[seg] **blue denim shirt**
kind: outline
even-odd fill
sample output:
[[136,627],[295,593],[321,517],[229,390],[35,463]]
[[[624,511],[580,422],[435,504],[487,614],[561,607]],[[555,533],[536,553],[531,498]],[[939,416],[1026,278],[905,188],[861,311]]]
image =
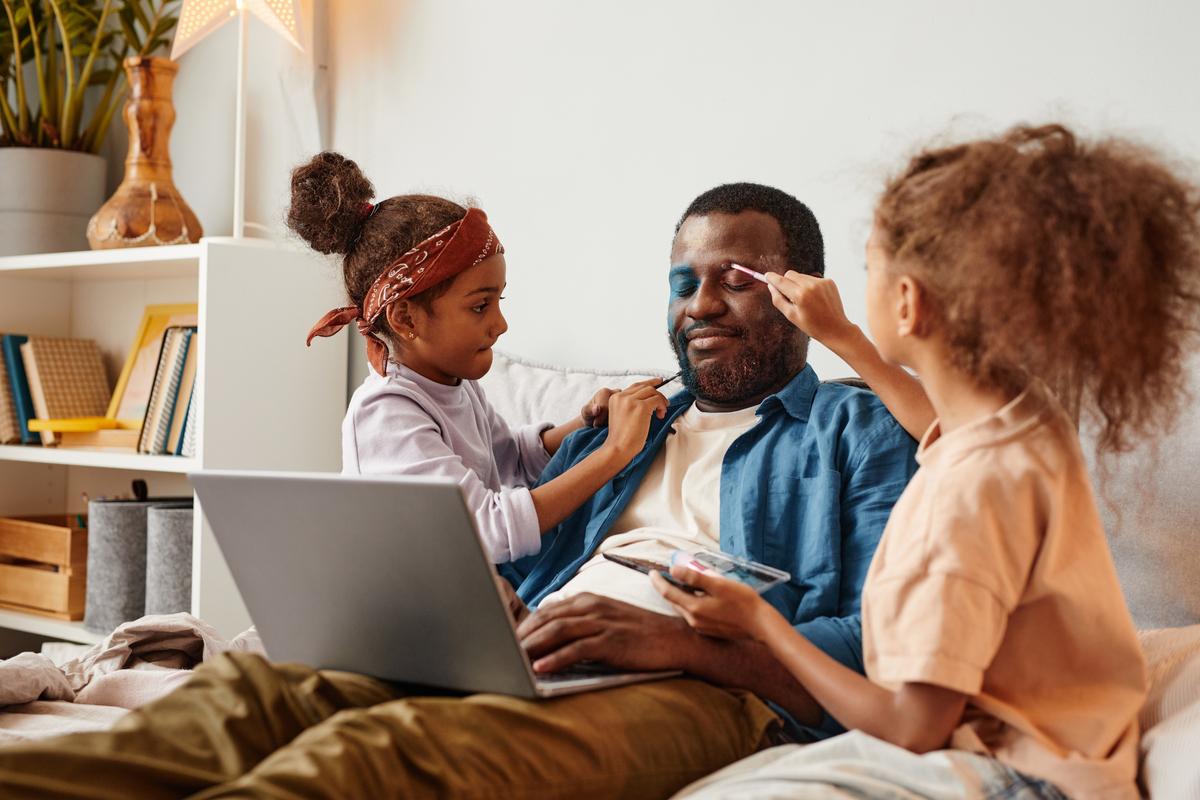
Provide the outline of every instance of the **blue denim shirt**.
[[[904,431],[873,393],[846,385],[821,382],[807,365],[786,387],[762,401],[756,412],[761,422],[735,440],[725,454],[722,470],[720,508],[720,549],[789,571],[792,580],[769,591],[765,597],[800,633],[838,661],[862,673],[860,602],[865,576],[891,509],[915,471],[915,441]],[[553,531],[544,536],[542,552],[509,565],[506,574],[518,582],[518,593],[530,607],[561,587],[590,559],[634,494],[678,418],[695,400],[685,391],[671,398],[665,420],[653,420],[645,448],[627,467]],[[608,429],[581,429],[567,438],[539,479],[545,484],[602,445]]]

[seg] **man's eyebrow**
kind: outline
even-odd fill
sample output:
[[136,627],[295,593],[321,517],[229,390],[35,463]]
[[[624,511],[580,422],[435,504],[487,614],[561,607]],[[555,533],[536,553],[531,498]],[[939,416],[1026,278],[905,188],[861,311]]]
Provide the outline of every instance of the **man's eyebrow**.
[[685,264],[671,267],[669,275],[670,278],[682,277],[695,278],[695,270],[691,265]]

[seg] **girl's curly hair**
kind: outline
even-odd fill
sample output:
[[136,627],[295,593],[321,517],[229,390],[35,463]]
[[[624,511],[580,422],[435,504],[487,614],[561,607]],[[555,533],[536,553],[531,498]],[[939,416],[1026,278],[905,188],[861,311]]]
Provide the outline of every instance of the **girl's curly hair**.
[[1099,425],[1099,451],[1117,452],[1129,449],[1141,438],[1168,429],[1186,397],[1185,359],[1195,345],[1200,321],[1200,190],[1148,149],[1117,138],[1085,143],[1062,125],[1014,128],[1000,137],[922,151],[886,187],[876,209],[876,228],[895,268],[913,276],[925,290],[956,367],[986,386],[1018,392],[1032,375],[1048,382],[1068,410]]
[[[360,308],[372,284],[389,265],[417,243],[466,215],[466,208],[447,199],[428,195],[403,195],[382,200],[373,209],[370,203],[375,188],[355,162],[338,153],[326,151],[292,170],[291,199],[287,217],[287,225],[319,253],[343,255],[343,280],[349,300]],[[449,289],[449,282],[444,282],[408,299],[429,310],[431,302]],[[394,338],[385,314],[374,323],[374,331],[389,339]]]

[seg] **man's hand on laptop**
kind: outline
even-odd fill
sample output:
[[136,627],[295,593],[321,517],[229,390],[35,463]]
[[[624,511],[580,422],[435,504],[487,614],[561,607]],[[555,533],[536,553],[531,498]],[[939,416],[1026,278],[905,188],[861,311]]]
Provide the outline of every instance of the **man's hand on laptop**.
[[696,635],[682,619],[652,612],[613,599],[585,593],[542,607],[528,616],[517,628],[518,636],[533,662],[534,671],[545,673],[561,671],[581,662],[593,661],[629,671],[648,671],[668,669],[687,669]]

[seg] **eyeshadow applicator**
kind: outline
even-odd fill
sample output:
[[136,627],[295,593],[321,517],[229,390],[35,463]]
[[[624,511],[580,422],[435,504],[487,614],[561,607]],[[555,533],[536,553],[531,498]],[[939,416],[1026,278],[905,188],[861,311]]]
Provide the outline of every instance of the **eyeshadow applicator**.
[[761,273],[737,263],[731,262],[727,265],[733,269],[737,270],[765,284],[770,285],[765,276]]

